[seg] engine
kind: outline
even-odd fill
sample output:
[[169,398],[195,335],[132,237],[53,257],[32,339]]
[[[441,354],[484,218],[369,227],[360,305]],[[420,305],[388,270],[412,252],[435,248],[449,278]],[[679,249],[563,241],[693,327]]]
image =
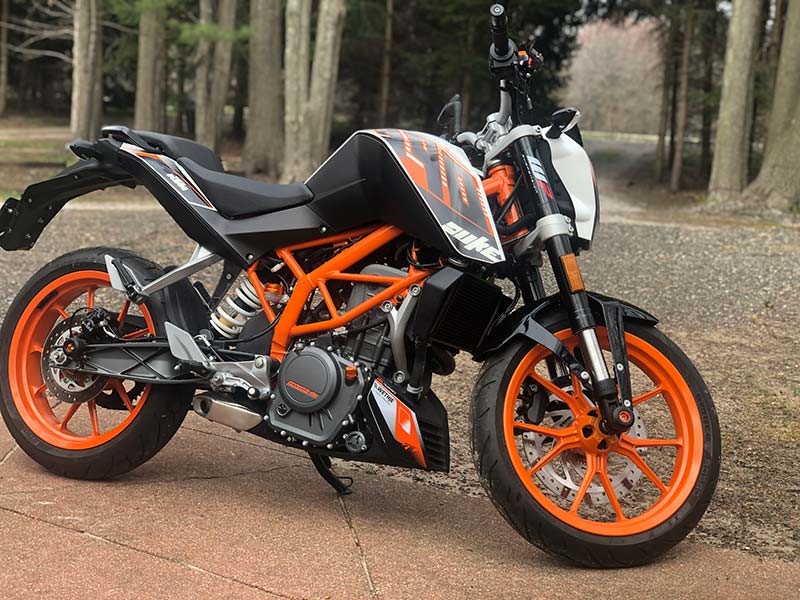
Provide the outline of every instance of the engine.
[[[364,451],[367,437],[359,428],[358,407],[367,392],[368,378],[374,375],[392,378],[392,358],[390,327],[381,308],[371,311],[349,326],[359,332],[346,335],[325,335],[312,340],[298,341],[282,361],[268,409],[269,424],[284,437],[291,437],[316,446],[336,446],[342,439],[350,452]],[[347,304],[347,309],[357,306],[385,288],[378,286],[360,283],[353,286]],[[366,274],[398,276],[405,276],[405,272],[381,265],[370,265],[361,271]],[[365,328],[372,323],[380,323],[376,328]]]
[[342,428],[354,422],[353,415],[366,383],[363,370],[347,359],[330,350],[310,344],[299,343],[285,356],[278,373],[275,390],[269,404],[268,417],[273,427],[280,430],[282,435],[288,435],[320,446],[330,444]]
[[[217,372],[211,380],[212,391],[195,398],[194,410],[206,418],[274,440],[278,435],[288,444],[305,448],[314,456],[360,455],[358,460],[443,471],[449,466],[449,439],[446,410],[429,388],[431,372],[446,374],[454,369],[452,351],[426,343],[421,355],[416,341],[412,350],[407,331],[422,291],[416,285],[394,302],[387,301],[340,329],[296,340],[278,366],[260,354],[272,335],[266,316],[256,310],[248,289],[240,287],[225,311],[218,311],[212,325],[222,339],[242,339],[235,346],[237,352],[251,352],[256,356],[252,363],[212,363]],[[386,289],[381,283],[355,282],[335,290],[339,311],[350,311]],[[368,265],[360,273],[385,277],[404,277],[406,272],[383,265]],[[328,318],[326,302],[319,300],[307,303],[305,321]],[[273,292],[280,301],[283,288],[275,284]],[[186,332],[185,346],[196,345],[194,339]]]

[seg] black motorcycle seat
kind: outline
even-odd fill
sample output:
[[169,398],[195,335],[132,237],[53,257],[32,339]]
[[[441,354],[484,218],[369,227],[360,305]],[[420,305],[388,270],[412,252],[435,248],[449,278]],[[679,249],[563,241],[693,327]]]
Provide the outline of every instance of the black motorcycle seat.
[[314,195],[304,183],[278,184],[270,184],[245,178],[206,168],[190,158],[184,157],[177,160],[195,181],[221,215],[229,219],[238,219],[267,214],[307,204],[313,199]]
[[176,160],[183,158],[188,158],[207,169],[214,171],[224,172],[224,166],[219,156],[209,148],[189,139],[148,131],[135,131],[135,133],[164,154]]

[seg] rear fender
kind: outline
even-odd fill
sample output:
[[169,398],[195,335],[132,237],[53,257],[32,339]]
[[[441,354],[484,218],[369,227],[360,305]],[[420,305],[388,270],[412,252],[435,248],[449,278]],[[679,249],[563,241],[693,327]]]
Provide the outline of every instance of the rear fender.
[[27,188],[20,199],[10,198],[5,202],[0,213],[0,247],[8,251],[32,248],[45,228],[55,216],[70,200],[92,192],[122,185],[134,189],[138,183],[130,174],[118,167],[97,159],[83,159],[50,179],[32,185]]

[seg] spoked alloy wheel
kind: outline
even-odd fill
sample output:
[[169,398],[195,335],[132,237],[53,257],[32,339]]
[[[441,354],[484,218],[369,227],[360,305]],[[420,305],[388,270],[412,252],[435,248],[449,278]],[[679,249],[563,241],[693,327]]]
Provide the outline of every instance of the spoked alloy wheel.
[[172,437],[184,419],[194,390],[191,385],[152,385],[75,372],[57,367],[67,361],[64,352],[65,343],[76,331],[82,319],[101,310],[118,334],[126,340],[144,339],[151,336],[163,336],[167,315],[166,296],[158,293],[139,306],[129,303],[124,294],[111,288],[105,265],[105,254],[122,258],[140,281],[151,281],[164,273],[160,267],[127,251],[107,248],[96,248],[77,251],[58,258],[36,273],[12,302],[0,331],[0,412],[11,434],[29,456],[54,473],[79,479],[103,479],[126,473],[152,458]]
[[[620,536],[641,533],[666,521],[686,500],[700,469],[703,446],[702,431],[698,410],[691,392],[682,377],[667,359],[641,339],[631,336],[626,339],[630,361],[650,379],[649,388],[633,397],[633,403],[639,425],[633,432],[620,435],[602,433],[600,411],[590,402],[577,377],[573,375],[568,388],[557,387],[543,372],[542,366],[550,352],[540,346],[532,350],[519,364],[512,376],[504,406],[504,435],[507,448],[516,472],[530,493],[546,508],[561,520],[581,530],[602,535]],[[516,413],[522,401],[518,396],[523,384],[530,380],[567,406],[569,424],[559,428],[527,423]],[[675,431],[665,438],[640,437],[635,434],[646,426],[645,402],[656,402],[656,397],[665,402]],[[555,499],[543,482],[543,471],[548,465],[553,472],[556,460],[561,462],[561,474],[570,475],[570,462],[581,484],[574,490]],[[643,473],[659,494],[650,506],[645,506],[652,494],[640,494],[636,502],[624,507],[622,501],[629,498],[629,472],[638,484]],[[549,449],[531,462],[528,452],[522,456],[517,445],[528,434]],[[676,449],[675,457],[659,457],[661,475],[647,461],[655,448]],[[556,335],[574,352],[578,342],[570,330],[563,330]],[[609,349],[607,338],[602,331],[599,336],[602,348]],[[607,520],[602,513],[602,505],[607,505],[613,513]]]
[[[133,320],[130,302],[124,301],[114,312],[107,306],[99,307],[98,296],[111,288],[108,273],[87,270],[70,273],[56,279],[42,289],[31,302],[18,321],[14,333],[9,354],[9,384],[16,408],[28,427],[42,440],[56,447],[68,450],[84,450],[102,445],[115,437],[133,422],[147,401],[152,386],[137,386],[135,382],[84,375],[52,367],[51,357],[71,334],[77,324],[73,316],[81,310],[103,308],[116,317],[124,332],[126,321]],[[156,334],[155,325],[147,308],[143,305],[140,309],[144,326],[122,335],[128,340]],[[108,414],[106,406],[114,396],[125,408],[125,414]]]
[[[506,518],[522,535],[541,548],[589,566],[629,566],[648,562],[682,539],[696,524],[709,503],[718,476],[720,449],[718,422],[708,391],[690,361],[665,336],[652,327],[627,325],[626,340],[632,376],[635,425],[622,435],[605,432],[599,411],[577,377],[569,375],[553,378],[545,362],[552,355],[544,347],[520,344],[510,348],[484,370],[478,383],[473,414],[473,441],[478,465],[485,487]],[[560,322],[550,329],[573,353],[579,344],[576,336]],[[604,329],[597,331],[602,348],[610,349]]]

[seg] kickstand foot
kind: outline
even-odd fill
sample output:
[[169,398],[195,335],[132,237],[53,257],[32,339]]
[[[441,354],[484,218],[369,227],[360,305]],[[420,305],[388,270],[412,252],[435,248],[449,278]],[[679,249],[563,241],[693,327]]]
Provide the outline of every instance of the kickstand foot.
[[350,488],[353,484],[353,479],[349,477],[339,477],[333,473],[331,461],[329,457],[313,453],[308,453],[314,466],[323,479],[341,496],[349,495],[352,491]]

